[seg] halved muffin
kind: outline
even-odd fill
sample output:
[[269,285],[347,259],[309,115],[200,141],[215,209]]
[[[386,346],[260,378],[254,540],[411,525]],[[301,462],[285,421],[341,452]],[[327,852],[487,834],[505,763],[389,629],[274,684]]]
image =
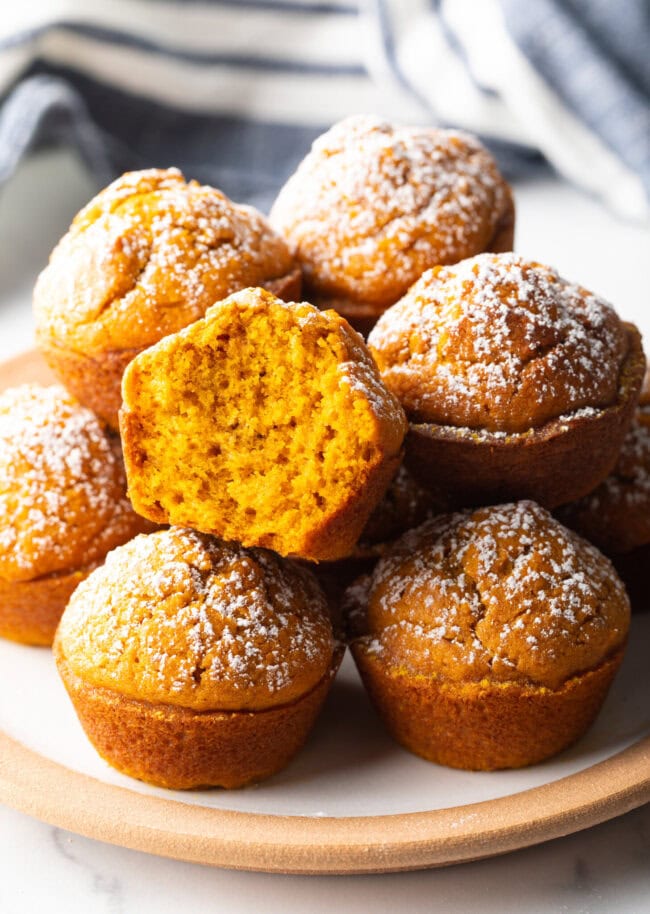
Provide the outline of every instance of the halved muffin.
[[125,372],[123,386],[124,404],[120,419],[130,495],[138,512],[155,521],[186,525],[245,545],[271,548],[281,554],[316,560],[340,558],[351,552],[367,520],[400,464],[406,420],[397,400],[386,390],[360,336],[336,312],[322,312],[308,304],[287,304],[264,290],[249,288],[211,307],[204,318],[177,334],[169,336],[134,359]]

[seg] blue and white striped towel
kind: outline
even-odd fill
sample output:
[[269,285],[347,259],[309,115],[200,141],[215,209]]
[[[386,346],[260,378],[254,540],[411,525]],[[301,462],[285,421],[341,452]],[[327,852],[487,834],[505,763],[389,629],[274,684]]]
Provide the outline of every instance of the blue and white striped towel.
[[507,175],[527,174],[547,163],[627,217],[645,219],[650,211],[650,11],[646,0],[359,0],[40,0],[4,5],[0,28],[0,180],[5,180],[28,149],[41,142],[74,142],[102,182],[124,169],[176,163],[192,176],[219,186],[230,196],[266,208],[313,138],[332,122],[351,113],[370,112],[403,121],[458,126],[480,134],[496,154]]

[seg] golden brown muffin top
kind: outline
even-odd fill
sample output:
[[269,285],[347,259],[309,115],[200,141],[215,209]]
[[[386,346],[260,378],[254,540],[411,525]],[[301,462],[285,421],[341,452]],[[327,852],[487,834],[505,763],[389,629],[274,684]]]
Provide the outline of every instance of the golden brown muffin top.
[[553,269],[512,253],[480,255],[453,266],[435,268],[425,273],[406,295],[383,315],[369,335],[368,344],[388,388],[397,394],[411,422],[428,422],[498,433],[522,433],[559,417],[590,414],[617,401],[620,371],[629,347],[627,330],[610,305],[589,291],[560,277]]
[[25,385],[4,391],[0,396],[0,577],[6,581],[23,581],[84,567],[101,559],[108,550],[151,525],[134,513],[126,496],[126,482],[119,441],[90,410],[83,407],[60,386]]
[[34,296],[37,330],[40,340],[85,354],[112,349],[142,348],[202,317],[209,305],[242,287],[261,284],[288,274],[295,266],[284,241],[276,235],[262,215],[253,208],[233,203],[221,191],[186,180],[177,168],[164,170],[152,169],[124,174],[101,192],[76,216],[69,230],[51,254],[50,262],[37,281]]
[[330,668],[334,645],[325,599],[312,575],[265,550],[247,550],[183,528],[174,527],[135,539],[110,553],[105,564],[78,587],[62,617],[57,636],[58,646],[73,672],[89,684],[114,690],[126,697],[198,710],[257,710],[293,702],[314,687]]
[[559,519],[585,537],[608,554],[624,553],[650,543],[650,411],[647,406],[641,405],[625,438],[616,464],[611,474],[594,490],[586,496],[559,509],[557,513]]
[[130,495],[138,511],[156,522],[184,525],[250,546],[269,547],[280,553],[318,560],[348,555],[400,459],[407,421],[398,402],[385,388],[361,337],[334,311],[321,312],[308,303],[286,303],[260,288],[240,291],[209,309],[205,318],[139,354],[129,365],[122,380],[123,406],[120,418]]
[[373,303],[380,309],[396,301],[425,269],[439,263],[452,263],[486,249],[505,211],[511,206],[510,193],[490,153],[472,136],[457,131],[394,126],[373,116],[354,116],[340,122],[315,141],[310,152],[281,191],[271,211],[270,221],[290,244],[302,266],[309,291],[321,298],[341,298]]
[[560,525],[547,511],[529,500],[466,512],[438,516],[406,534],[379,562],[371,576],[355,585],[348,594],[353,632],[361,635],[367,649],[385,658],[392,668],[414,675],[423,675],[454,682],[481,681],[531,683],[555,689],[570,677],[595,667],[624,643],[628,631],[630,610],[627,595],[610,562],[588,543]]

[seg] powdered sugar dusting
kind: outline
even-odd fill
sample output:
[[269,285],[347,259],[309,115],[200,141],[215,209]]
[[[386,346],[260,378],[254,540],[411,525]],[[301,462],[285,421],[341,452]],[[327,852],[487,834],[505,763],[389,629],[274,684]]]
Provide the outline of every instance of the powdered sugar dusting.
[[125,695],[199,709],[246,709],[281,704],[311,689],[327,671],[332,657],[333,639],[324,599],[312,576],[269,552],[228,544],[183,528],[174,528],[147,536],[141,536],[109,554],[105,565],[80,585],[63,617],[60,633],[64,651],[75,672],[95,684],[113,688]]
[[365,620],[368,649],[391,658],[391,663],[452,680],[457,678],[530,681],[554,687],[575,673],[595,666],[624,641],[629,620],[628,598],[610,563],[596,549],[559,524],[535,502],[523,502],[440,516],[407,533],[378,564],[370,580],[352,598]]
[[141,529],[145,523],[136,518],[126,497],[126,483],[118,443],[89,409],[81,407],[63,388],[26,385],[7,390],[0,395],[0,575],[6,580],[26,580],[92,563],[114,544],[128,538],[134,526]]
[[381,317],[367,339],[388,387],[398,395],[412,421],[434,422],[494,432],[522,432],[556,418],[569,419],[589,415],[616,400],[620,371],[628,346],[625,329],[609,304],[586,290],[561,278],[554,270],[512,254],[483,254],[456,265],[427,271],[403,299]]
[[507,189],[490,154],[472,136],[454,131],[395,127],[375,117],[359,116],[344,120],[322,135],[282,190],[271,211],[271,221],[291,242],[304,266],[307,284],[319,295],[342,296],[388,304],[396,299],[426,268],[434,264],[453,262],[485,248],[508,204]]

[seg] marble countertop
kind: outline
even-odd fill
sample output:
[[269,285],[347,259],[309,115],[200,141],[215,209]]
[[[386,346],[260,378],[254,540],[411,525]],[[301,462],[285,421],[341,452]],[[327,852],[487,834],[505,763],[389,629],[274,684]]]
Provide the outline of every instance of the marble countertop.
[[641,914],[650,910],[650,805],[580,834],[491,860],[428,871],[378,876],[304,877],[257,874],[214,869],[159,858],[92,841],[43,824],[0,806],[0,910],[5,914],[41,911],[71,914],[173,914],[219,912],[226,914],[331,914],[332,910],[352,914],[391,914],[395,911],[498,914],[561,914]]
[[[335,877],[296,877],[225,871],[167,860],[90,840],[42,823],[0,805],[0,913],[7,914],[37,911],[104,914],[139,914],[187,911],[260,912],[387,912],[397,910],[466,914],[471,911],[589,914],[640,914],[650,910],[650,809],[648,805],[615,820],[571,836],[494,859],[437,870],[381,876]],[[636,320],[650,334],[647,292],[647,265],[650,248],[650,229],[619,222],[595,203],[557,180],[547,180],[516,186],[518,209],[517,247],[522,253],[553,264],[563,273],[610,298],[625,317]],[[34,278],[72,216],[96,188],[72,155],[51,152],[28,161],[0,195],[0,359],[31,346],[32,329],[29,301]]]

